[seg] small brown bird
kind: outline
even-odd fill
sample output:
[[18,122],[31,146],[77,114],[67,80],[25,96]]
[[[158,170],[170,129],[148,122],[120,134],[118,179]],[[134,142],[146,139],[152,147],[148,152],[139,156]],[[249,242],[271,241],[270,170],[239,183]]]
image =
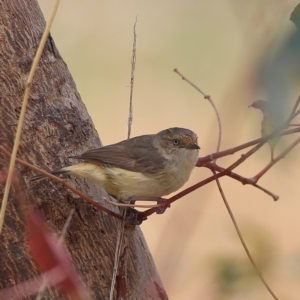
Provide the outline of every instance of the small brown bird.
[[[261,135],[262,137],[266,136],[270,134],[275,130],[278,125],[277,119],[272,106],[268,101],[261,100],[257,100],[250,105],[248,106],[251,107],[261,110],[263,114],[263,118],[261,124]],[[278,143],[279,137],[275,137],[268,141],[270,147],[271,153],[271,161],[273,161],[274,157],[274,149],[277,143]]]
[[[158,198],[176,191],[184,185],[188,180],[198,158],[198,153],[200,148],[197,143],[197,137],[195,133],[187,128],[168,128],[156,134],[138,136],[118,143],[90,150],[80,155],[71,157],[84,161],[78,164],[72,165],[50,173],[57,175],[60,174],[67,174],[82,177],[92,181],[98,185],[104,187],[109,194],[116,197],[121,201],[139,197],[144,198]],[[32,179],[37,179],[43,177],[39,175]]]

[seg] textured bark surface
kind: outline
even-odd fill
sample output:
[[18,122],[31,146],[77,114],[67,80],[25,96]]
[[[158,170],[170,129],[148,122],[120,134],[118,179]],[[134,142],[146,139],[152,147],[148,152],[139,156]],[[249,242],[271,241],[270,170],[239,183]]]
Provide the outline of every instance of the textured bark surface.
[[[79,272],[95,299],[108,299],[111,281],[117,232],[119,221],[91,206],[59,184],[48,179],[34,182],[28,181],[33,175],[32,171],[17,164],[0,242],[0,289],[13,286],[33,277],[39,273],[31,258],[25,237],[25,229],[24,216],[29,206],[38,207],[44,216],[50,228],[56,233],[60,233],[72,208],[76,209],[66,236],[65,242]],[[45,170],[57,169],[70,164],[68,156],[81,153],[91,148],[100,147],[100,142],[97,133],[77,90],[74,82],[51,37],[49,37],[33,82],[24,124],[18,157]],[[43,17],[36,0],[1,0],[0,6],[0,144],[11,152],[23,96],[25,83],[45,25]],[[141,231],[138,227],[134,229],[127,229],[125,235],[125,246],[121,254],[121,272],[117,279],[118,284],[114,296],[123,297],[126,293],[126,299],[163,299],[167,298]],[[103,204],[107,193],[82,179],[66,179],[83,192]],[[0,153],[0,200],[3,195],[3,189],[8,159]],[[53,289],[48,289],[45,293],[43,299],[68,299]]]

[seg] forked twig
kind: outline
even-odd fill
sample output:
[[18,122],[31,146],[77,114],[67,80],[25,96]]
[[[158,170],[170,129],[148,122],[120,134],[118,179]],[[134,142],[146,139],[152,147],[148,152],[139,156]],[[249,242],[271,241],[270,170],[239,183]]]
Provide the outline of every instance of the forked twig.
[[254,180],[257,181],[269,170],[272,166],[280,160],[284,158],[292,149],[300,143],[300,138],[298,138],[288,147],[279,155],[270,162],[266,167],[253,177]]
[[[279,196],[264,188],[257,184],[255,180],[252,178],[246,178],[238,174],[231,171],[229,171],[226,175],[240,182],[245,185],[248,184],[253,186],[261,190],[270,196],[276,201],[279,199]],[[203,167],[205,167],[211,170],[215,170],[216,171],[221,172],[225,170],[225,168],[223,168],[214,163],[208,162],[203,165]]]
[[[273,297],[277,300],[276,296],[263,277],[260,271],[252,257],[248,248],[241,233],[233,213],[227,200],[224,192],[220,183],[219,178],[216,178],[216,182],[220,193],[224,203],[226,207],[232,221],[235,229],[241,242],[246,253],[252,265],[260,279],[264,285]],[[219,114],[215,105],[211,97],[207,95],[199,88],[194,84],[192,83],[176,69],[174,71],[179,74],[182,78],[182,79],[187,81],[202,94],[205,96],[205,99],[209,99],[210,102],[213,107],[216,114],[218,123],[219,131],[216,153],[218,153],[220,148],[222,133],[221,121],[220,120]],[[216,170],[212,169],[213,174],[216,175]],[[216,161],[215,159],[214,162]]]
[[[274,136],[271,133],[270,135],[250,142],[245,144],[216,153],[208,155],[205,157],[199,158],[198,161],[197,166],[201,166],[205,163],[212,161],[219,157],[223,157],[234,153],[250,146],[250,145],[257,144],[257,146],[252,149],[245,154],[242,154],[240,158],[230,166],[222,171],[207,178],[189,187],[173,196],[164,202],[167,206],[168,205],[176,201],[186,195],[207,184],[213,181],[217,178],[219,178],[227,175],[230,176],[232,170],[238,166],[243,162],[251,155],[266,143],[270,139]],[[152,214],[156,212],[156,208],[150,209],[143,212],[139,214],[139,220],[142,220],[148,217]],[[300,132],[300,127],[295,129],[289,130],[284,131],[281,135],[286,135],[295,133]],[[253,183],[255,183],[255,179],[253,179]]]
[[224,150],[217,153],[210,154],[206,156],[199,158],[197,163],[196,166],[198,167],[202,167],[205,163],[213,161],[218,158],[219,158],[234,154],[242,150],[258,144],[263,143],[261,146],[266,143],[271,139],[275,137],[276,136],[282,136],[289,135],[300,132],[300,128],[293,128],[295,129],[291,129],[285,130],[277,134],[273,133],[270,134],[266,136],[248,142],[235,147]]

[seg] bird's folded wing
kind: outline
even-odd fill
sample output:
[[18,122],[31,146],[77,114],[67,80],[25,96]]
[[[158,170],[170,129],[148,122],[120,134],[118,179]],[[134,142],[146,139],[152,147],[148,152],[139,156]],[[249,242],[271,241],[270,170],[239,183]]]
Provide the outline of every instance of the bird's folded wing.
[[102,147],[100,148],[90,150],[78,156],[72,156],[72,158],[81,159],[81,160],[105,166],[116,167],[124,169],[131,171],[145,173],[155,173],[161,171],[164,167],[165,160],[159,153],[156,148],[152,145],[151,140],[148,136],[140,136],[139,139],[132,138],[132,139],[123,141],[119,143]]

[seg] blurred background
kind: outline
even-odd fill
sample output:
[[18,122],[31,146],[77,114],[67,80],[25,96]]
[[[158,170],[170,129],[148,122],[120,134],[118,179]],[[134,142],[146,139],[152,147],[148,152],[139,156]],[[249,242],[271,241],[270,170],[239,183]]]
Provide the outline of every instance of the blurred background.
[[[285,0],[230,0],[194,1],[190,0],[142,1],[65,0],[61,2],[52,31],[52,36],[76,83],[79,92],[93,120],[104,146],[127,138],[127,124],[129,103],[133,26],[137,16],[137,57],[133,104],[133,117],[132,136],[153,133],[174,126],[189,128],[197,133],[202,156],[215,152],[218,134],[216,118],[210,105],[200,94],[173,72],[175,67],[213,98],[221,116],[223,134],[221,148],[223,150],[260,137],[261,112],[247,107],[258,98],[281,103],[283,111],[288,111],[299,95],[299,59],[284,61],[278,65],[278,57],[292,57],[294,53],[289,47],[295,37],[295,26],[288,18],[299,1]],[[170,299],[174,300],[191,299],[219,300],[232,299],[272,299],[254,272],[242,247],[214,182],[178,201],[162,215],[154,215],[141,226]],[[300,289],[300,217],[300,193],[298,186],[300,176],[298,147],[260,179],[260,184],[281,197],[276,203],[266,194],[251,186],[245,186],[229,178],[222,178],[221,183],[250,251],[268,282],[280,299],[299,299]],[[252,177],[270,161],[270,148],[266,145],[235,171],[246,177]],[[210,171],[203,168],[195,168],[187,187],[211,175]],[[38,0],[45,17],[49,16],[53,2],[48,0]],[[217,162],[225,167],[240,157],[239,153]],[[274,152],[279,153],[294,137],[280,142]],[[281,74],[282,66],[286,72]]]

